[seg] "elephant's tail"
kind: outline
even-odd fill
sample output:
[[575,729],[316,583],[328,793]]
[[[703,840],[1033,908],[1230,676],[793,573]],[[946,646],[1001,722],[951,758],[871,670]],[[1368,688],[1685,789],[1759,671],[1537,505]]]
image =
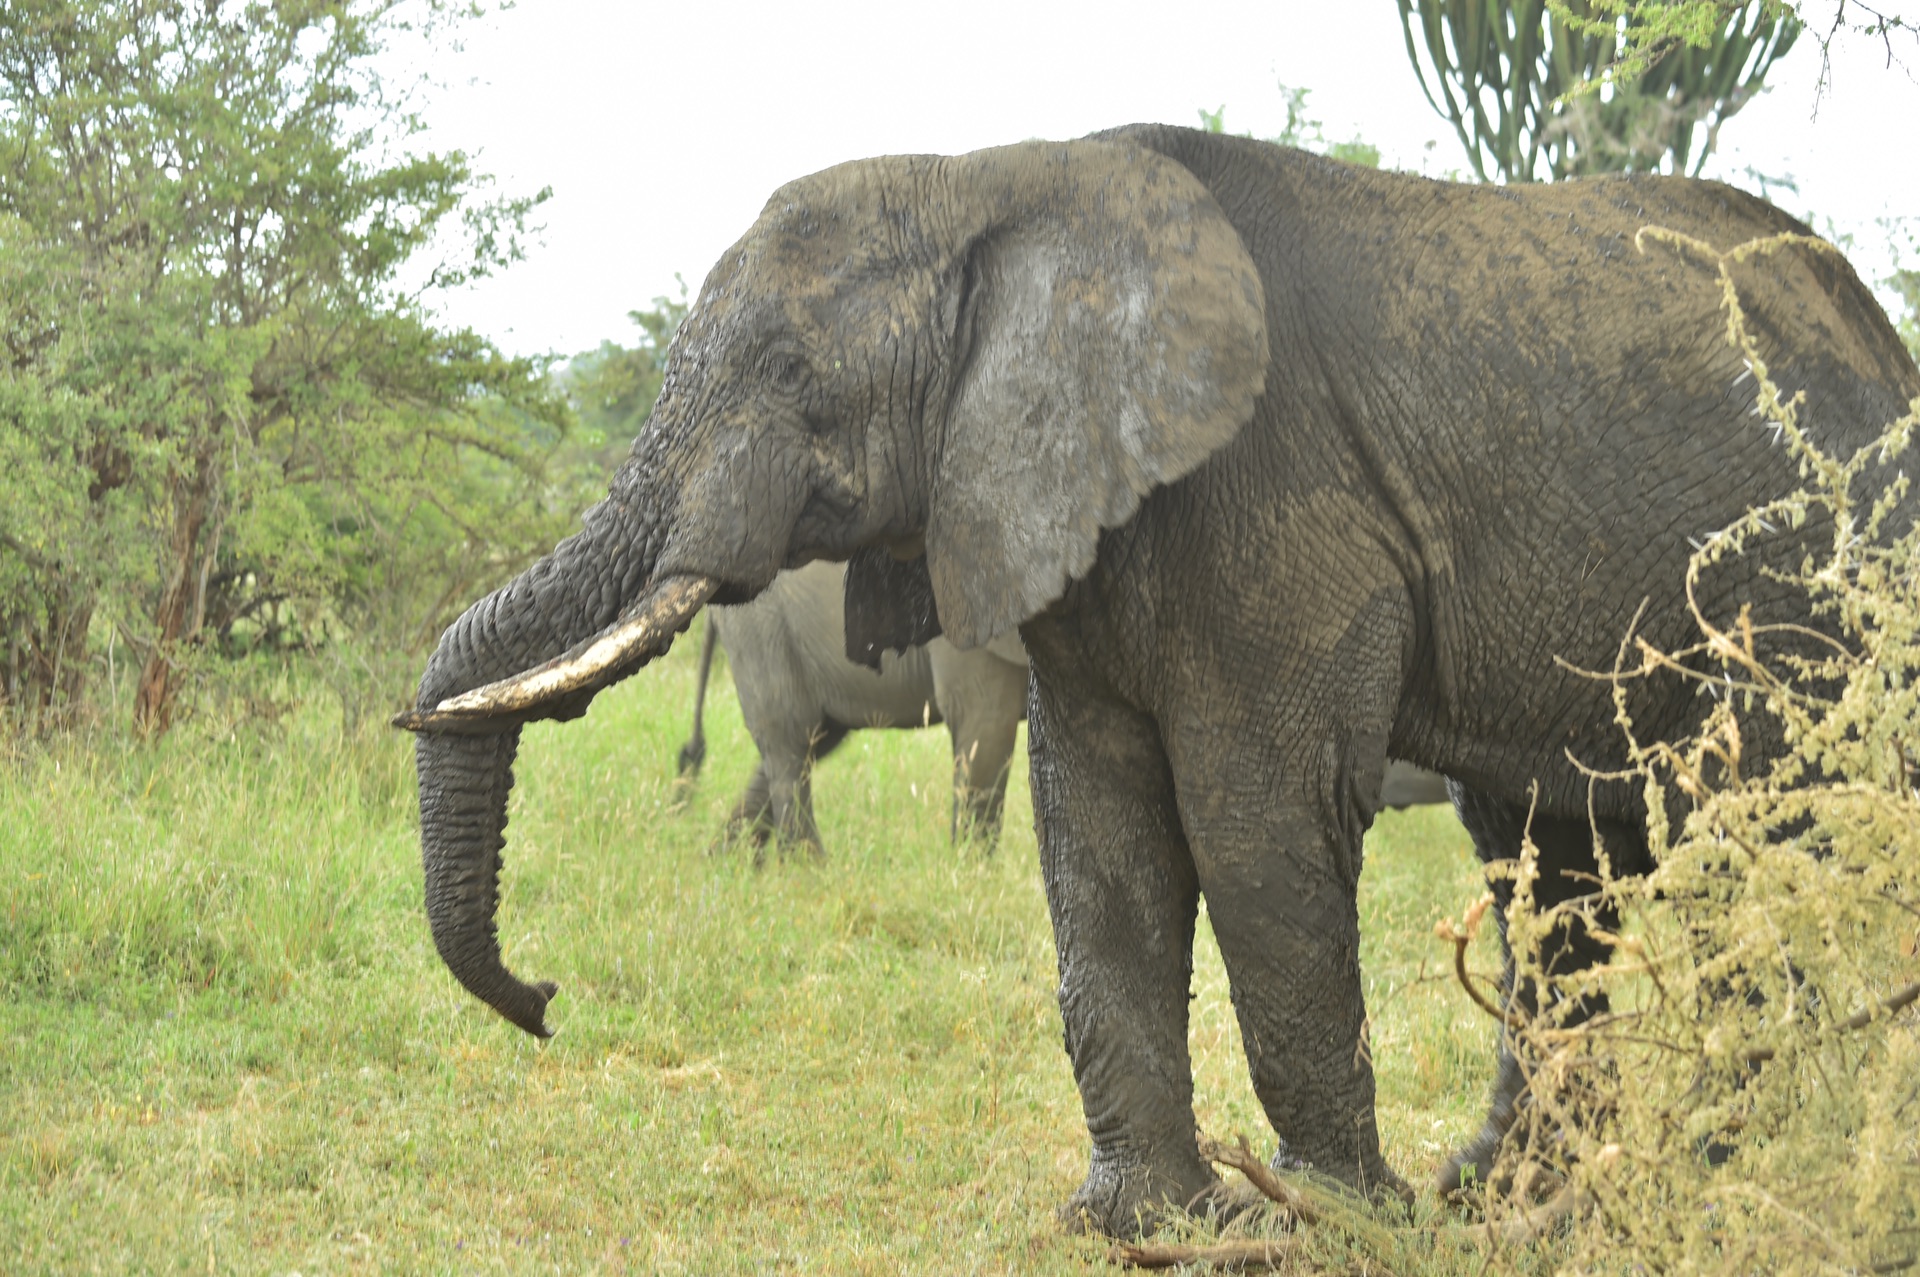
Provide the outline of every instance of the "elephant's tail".
[[697,778],[706,754],[703,718],[705,696],[717,641],[717,626],[709,613],[698,673],[694,706],[692,733],[680,749],[678,757],[678,775],[682,781],[691,781]]

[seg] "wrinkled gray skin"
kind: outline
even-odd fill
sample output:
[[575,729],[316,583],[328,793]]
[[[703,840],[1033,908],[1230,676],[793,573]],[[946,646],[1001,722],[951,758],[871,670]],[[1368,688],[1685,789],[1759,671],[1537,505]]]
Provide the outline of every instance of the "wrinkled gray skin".
[[[821,844],[811,802],[811,767],[858,727],[914,727],[946,722],[953,748],[955,790],[951,835],[997,839],[1018,721],[1024,718],[1028,677],[1025,654],[1015,633],[964,652],[943,637],[882,656],[876,671],[847,656],[844,620],[844,565],[821,561],[782,574],[748,605],[711,608],[696,692],[693,732],[678,754],[682,777],[696,777],[706,754],[702,707],[715,644],[724,645],[747,727],[760,754],[760,762],[728,818],[728,838],[747,832],[760,844],[770,835],[818,848]],[[1399,760],[1390,760],[1381,789],[1380,806],[1395,809],[1450,801],[1443,777]]]
[[747,832],[760,844],[769,836],[821,848],[811,800],[811,765],[838,746],[850,730],[868,727],[917,727],[945,722],[953,748],[953,838],[978,837],[990,845],[998,838],[1010,762],[1025,709],[1028,674],[1025,655],[1014,633],[967,652],[943,638],[884,656],[879,671],[848,660],[844,625],[844,564],[822,561],[782,574],[750,604],[709,609],[710,625],[696,696],[693,735],[680,751],[682,776],[696,776],[705,752],[702,706],[714,639],[724,646],[744,719],[761,757],[746,789],[728,817],[728,838]]
[[[1595,864],[1589,803],[1618,869],[1645,863],[1638,791],[1585,779],[1572,760],[1608,769],[1623,759],[1605,684],[1569,671],[1610,669],[1628,627],[1671,651],[1697,636],[1681,590],[1688,542],[1799,482],[1792,463],[1754,413],[1754,384],[1729,346],[1712,262],[1635,233],[1661,223],[1723,247],[1804,226],[1755,198],[1711,182],[1633,176],[1520,187],[1460,186],[1356,167],[1244,139],[1145,125],[1081,141],[853,162],[788,184],[715,268],[673,344],[659,406],[582,531],[454,623],[426,668],[419,707],[526,669],[606,628],[656,582],[711,578],[737,604],[807,560],[915,554],[947,635],[964,648],[1019,630],[1032,663],[1029,728],[1036,825],[1057,946],[1065,1037],[1092,1140],[1089,1171],[1069,1213],[1097,1227],[1126,1233],[1215,1183],[1195,1149],[1187,1013],[1196,907],[1203,892],[1228,972],[1254,1086],[1287,1157],[1367,1188],[1398,1185],[1379,1153],[1358,950],[1360,848],[1390,754],[1451,776],[1482,857],[1512,858],[1531,794],[1547,897],[1575,892]],[[492,920],[517,717],[570,717],[639,656],[495,722],[416,717],[428,912],[441,953],[460,980],[524,1029],[540,1033],[550,986],[522,984],[501,966]],[[1764,357],[1824,446],[1843,453],[1873,437],[1920,392],[1920,375],[1870,294],[1838,259],[1798,247],[1732,268]],[[1720,622],[1750,599],[1758,622],[1809,621],[1804,603],[1760,572],[1794,563],[1825,530],[1814,520],[1703,578],[1699,605]],[[1628,702],[1642,739],[1673,738],[1704,704],[1677,675],[1631,684]],[[849,638],[899,647],[925,634],[857,632],[889,611],[880,573],[849,584]],[[1584,935],[1559,937],[1549,960],[1577,965],[1603,950]]]

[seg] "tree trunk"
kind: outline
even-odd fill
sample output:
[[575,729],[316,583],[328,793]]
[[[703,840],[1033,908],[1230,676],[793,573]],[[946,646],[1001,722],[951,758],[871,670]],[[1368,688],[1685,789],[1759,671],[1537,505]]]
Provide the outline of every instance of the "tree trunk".
[[68,721],[85,692],[87,669],[86,640],[94,609],[93,597],[57,580],[49,582],[42,594],[46,609],[44,623],[38,626],[17,615],[4,625],[6,649],[4,676],[0,681],[0,709],[10,710],[18,727],[39,735]]
[[159,736],[170,728],[179,685],[175,656],[182,643],[192,638],[204,611],[196,600],[207,575],[199,569],[202,539],[214,507],[214,488],[219,480],[210,455],[202,453],[190,478],[177,477],[170,483],[175,519],[167,550],[167,580],[155,612],[155,642],[139,676],[134,703],[134,725],[145,736]]

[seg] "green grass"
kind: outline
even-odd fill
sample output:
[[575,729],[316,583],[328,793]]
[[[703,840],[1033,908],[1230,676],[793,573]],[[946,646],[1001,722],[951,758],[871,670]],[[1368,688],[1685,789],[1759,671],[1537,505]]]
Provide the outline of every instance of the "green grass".
[[[1053,1000],[1054,953],[1037,871],[1023,759],[1016,761],[1005,839],[993,858],[949,847],[943,732],[860,733],[819,769],[815,799],[830,859],[774,861],[756,874],[744,854],[706,851],[752,760],[731,694],[712,697],[708,775],[680,809],[670,770],[688,719],[695,644],[602,698],[585,722],[529,729],[520,756],[500,923],[509,964],[523,977],[557,979],[556,1039],[539,1046],[463,993],[434,956],[421,911],[410,746],[398,732],[344,729],[319,699],[264,730],[189,725],[155,747],[66,746],[0,765],[0,1272],[386,1272],[1086,1272],[1105,1248],[1061,1233],[1051,1214],[1085,1172],[1086,1140]],[[1491,1029],[1453,988],[1431,926],[1479,891],[1466,840],[1447,810],[1385,815],[1370,838],[1361,907],[1382,1131],[1392,1163],[1419,1178],[1476,1122],[1491,1061]],[[1217,951],[1203,925],[1192,1019],[1200,1122],[1210,1133],[1271,1141],[1250,1087]]]

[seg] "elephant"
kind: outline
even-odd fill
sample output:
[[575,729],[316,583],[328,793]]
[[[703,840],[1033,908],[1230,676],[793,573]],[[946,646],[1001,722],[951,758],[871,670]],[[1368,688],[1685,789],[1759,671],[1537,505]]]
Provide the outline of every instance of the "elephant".
[[1398,810],[1421,805],[1429,805],[1452,802],[1444,777],[1399,759],[1389,759],[1383,776],[1378,806],[1383,810],[1389,809]]
[[[902,649],[941,631],[963,650],[1018,632],[1029,656],[1029,764],[1042,874],[1056,943],[1064,1042],[1089,1130],[1088,1172],[1065,1217],[1111,1233],[1136,1232],[1218,1186],[1196,1147],[1187,1008],[1198,901],[1204,895],[1276,1155],[1377,1194],[1408,1191],[1380,1151],[1359,955],[1361,844],[1391,755],[1447,775],[1482,859],[1512,860],[1527,820],[1542,854],[1540,899],[1583,894],[1603,855],[1622,873],[1647,865],[1643,791],[1605,776],[1626,763],[1607,679],[1628,632],[1670,652],[1698,638],[1695,613],[1725,624],[1747,607],[1764,645],[1832,625],[1781,580],[1827,532],[1815,515],[1684,581],[1693,539],[1800,485],[1795,461],[1758,414],[1755,379],[1726,334],[1724,268],[1773,381],[1803,395],[1823,445],[1847,456],[1920,397],[1920,372],[1867,288],[1805,225],[1753,196],[1711,181],[1640,175],[1493,188],[1364,169],[1268,143],[1159,125],[1134,125],[1070,141],[852,161],[788,183],[713,268],[670,348],[660,401],[583,528],[448,627],[399,723],[415,737],[427,914],[439,953],[463,985],[525,1031],[544,1035],[552,983],[525,984],[503,965],[493,924],[504,816],[521,722],[582,715],[595,693],[656,657],[704,602],[745,603],[788,567],[844,559],[849,654]],[[1622,691],[1643,739],[1676,739],[1699,720],[1697,684],[1660,669]],[[1605,954],[1600,936],[1572,927],[1547,938],[1543,960],[1576,968]],[[1504,1044],[1487,1129],[1497,1143],[1517,1085]],[[1756,723],[1748,757],[1781,749]],[[1857,480],[1875,492],[1892,479],[1885,466]],[[1772,236],[1770,252],[1722,253]],[[1484,1135],[1453,1166],[1481,1159]]]
[[[855,663],[844,653],[844,565],[821,561],[782,575],[749,605],[710,608],[696,686],[692,734],[678,753],[681,777],[696,778],[706,755],[702,710],[716,642],[725,647],[746,723],[760,753],[760,763],[728,818],[728,838],[746,829],[760,842],[772,833],[819,849],[820,839],[811,804],[810,771],[856,727],[915,727],[946,721],[953,747],[955,794],[950,836],[979,835],[990,844],[997,839],[1017,723],[1024,718],[1027,671],[1024,651],[1013,633],[973,651],[960,651],[942,636],[887,658],[878,671]],[[1443,777],[1399,760],[1389,760],[1379,804],[1387,810],[1450,802]],[[991,778],[976,788],[973,775]]]
[[705,753],[703,703],[715,642],[724,645],[745,721],[760,755],[758,766],[728,818],[728,837],[746,830],[761,844],[770,833],[819,850],[820,840],[811,802],[811,765],[839,745],[851,729],[863,727],[917,727],[945,721],[953,745],[953,839],[978,836],[990,847],[997,838],[1018,724],[1024,717],[1028,676],[1024,651],[1011,633],[982,648],[962,652],[942,637],[887,657],[878,671],[847,659],[844,634],[844,564],[819,561],[780,575],[753,602],[733,607],[711,607],[696,693],[693,733],[680,752],[681,776],[696,777]]

